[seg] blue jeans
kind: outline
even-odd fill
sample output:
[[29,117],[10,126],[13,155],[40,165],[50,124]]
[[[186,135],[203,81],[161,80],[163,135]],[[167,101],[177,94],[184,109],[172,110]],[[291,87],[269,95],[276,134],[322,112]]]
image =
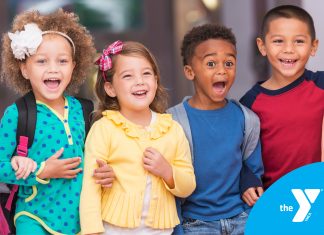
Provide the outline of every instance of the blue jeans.
[[183,218],[182,229],[183,227],[184,234],[215,235],[244,235],[244,231],[246,222],[248,217],[248,212],[247,214],[245,211],[240,214],[230,218],[226,219],[222,219],[214,221],[203,221],[195,219],[185,218]]

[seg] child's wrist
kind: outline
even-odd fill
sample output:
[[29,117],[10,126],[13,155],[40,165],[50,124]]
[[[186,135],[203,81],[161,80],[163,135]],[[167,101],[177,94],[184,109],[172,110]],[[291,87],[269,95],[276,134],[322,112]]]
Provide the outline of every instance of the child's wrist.
[[41,165],[36,174],[37,178],[42,179],[47,179],[48,177],[47,173],[46,175],[46,169],[45,171],[46,167],[46,162],[42,162]]
[[167,184],[170,188],[174,188],[174,186],[173,171],[171,165],[168,165],[168,166],[167,170],[165,170],[163,175],[162,178]]
[[15,156],[11,157],[11,164],[14,160],[15,162],[15,159],[21,157],[19,156]]

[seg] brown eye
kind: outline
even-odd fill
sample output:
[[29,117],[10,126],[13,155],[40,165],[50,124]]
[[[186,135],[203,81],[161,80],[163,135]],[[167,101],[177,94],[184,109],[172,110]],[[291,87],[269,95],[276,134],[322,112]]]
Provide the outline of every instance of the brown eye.
[[296,40],[297,45],[298,44],[302,44],[306,42],[303,40]]
[[39,59],[35,62],[38,64],[45,64],[46,62],[46,60],[44,59]]
[[131,79],[132,76],[130,74],[126,74],[121,77],[124,79]]
[[144,75],[149,76],[147,75],[152,75],[152,73],[150,72],[144,72]]
[[207,66],[210,67],[215,67],[216,63],[212,61],[208,61],[210,62],[207,62]]
[[225,67],[229,68],[235,65],[234,64],[232,61],[227,61],[224,63]]
[[284,41],[280,39],[275,39],[277,40],[273,40],[273,43],[278,44],[282,43]]

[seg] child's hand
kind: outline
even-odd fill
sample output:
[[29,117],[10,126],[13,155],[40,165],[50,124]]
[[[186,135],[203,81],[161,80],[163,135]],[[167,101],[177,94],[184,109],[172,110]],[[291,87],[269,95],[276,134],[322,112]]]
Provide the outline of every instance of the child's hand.
[[35,171],[37,167],[37,163],[33,160],[31,158],[19,156],[14,156],[11,160],[11,164],[12,168],[16,171],[15,176],[16,174],[16,179],[18,180],[22,178],[25,180],[30,174],[31,172],[35,172]]
[[158,151],[153,148],[150,147],[145,149],[143,158],[144,168],[145,169],[154,175],[162,178],[167,184],[170,188],[174,188],[174,184],[172,168],[170,164],[168,162]]
[[99,167],[100,168],[95,169],[94,172],[93,176],[97,179],[96,182],[97,184],[101,184],[102,187],[108,188],[112,187],[112,184],[115,178],[115,174],[112,167],[105,162],[105,161],[98,159],[97,158],[97,163]]
[[43,171],[37,177],[42,179],[49,178],[66,178],[68,179],[75,178],[78,173],[82,171],[82,168],[79,168],[75,169],[81,162],[81,158],[79,157],[70,158],[66,159],[58,159],[62,154],[64,150],[64,148],[62,148],[59,150],[53,155],[45,161],[45,167]]
[[253,206],[259,198],[263,193],[264,192],[262,187],[255,187],[257,188],[252,187],[250,188],[249,188],[243,193],[242,198],[245,203],[250,206]]

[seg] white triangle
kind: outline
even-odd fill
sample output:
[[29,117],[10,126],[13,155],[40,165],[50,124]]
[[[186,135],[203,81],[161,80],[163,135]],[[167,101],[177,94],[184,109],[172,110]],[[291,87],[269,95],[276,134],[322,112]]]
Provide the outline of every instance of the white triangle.
[[320,192],[320,189],[305,189],[304,191],[308,198],[311,203],[315,203],[314,202],[318,196]]

